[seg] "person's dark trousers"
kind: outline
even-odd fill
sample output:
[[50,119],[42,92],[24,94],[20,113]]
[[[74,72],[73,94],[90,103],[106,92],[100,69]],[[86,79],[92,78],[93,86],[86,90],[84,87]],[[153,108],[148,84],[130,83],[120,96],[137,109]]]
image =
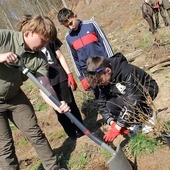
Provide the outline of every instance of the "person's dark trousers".
[[155,26],[157,30],[159,27],[159,10],[156,8],[153,9],[154,13],[155,21]]
[[165,10],[161,4],[159,9],[160,11],[160,13],[164,22],[165,26],[168,26],[169,25],[168,20],[165,13]]
[[37,119],[32,106],[30,102],[23,92],[20,92],[15,98],[3,103],[1,101],[0,106],[0,166],[4,170],[19,170],[19,166],[17,158],[15,152],[14,142],[12,137],[12,133],[8,120],[11,120],[21,131],[29,141],[30,141],[37,153],[42,162],[43,165],[46,170],[53,170],[58,168],[57,162],[57,158],[53,152],[45,136],[42,132],[40,128],[37,123]]
[[160,14],[163,19],[165,26],[166,26],[170,25],[168,23],[168,21],[166,17],[164,8],[163,8],[161,5],[159,9],[153,9],[155,18],[156,29],[159,28],[159,11],[160,13]]
[[[68,87],[68,85],[67,81],[65,81],[53,86],[53,88],[55,91],[59,100],[62,101],[64,101],[70,106],[71,112],[82,124],[83,122],[80,111],[79,110],[76,103],[74,98],[73,93],[70,87]],[[58,120],[63,127],[65,131],[68,135],[70,138],[75,139],[79,136],[82,136],[83,134],[83,132],[68,118],[65,114],[61,114],[56,111],[58,118]],[[78,135],[77,133],[78,131]]]
[[162,16],[165,26],[168,26],[169,25],[165,12],[165,10],[161,4],[159,9],[160,13],[161,17]]
[[153,34],[155,33],[156,29],[155,29],[153,17],[147,17],[144,19],[148,22],[150,30]]
[[167,13],[170,19],[170,7],[168,10],[167,8]]

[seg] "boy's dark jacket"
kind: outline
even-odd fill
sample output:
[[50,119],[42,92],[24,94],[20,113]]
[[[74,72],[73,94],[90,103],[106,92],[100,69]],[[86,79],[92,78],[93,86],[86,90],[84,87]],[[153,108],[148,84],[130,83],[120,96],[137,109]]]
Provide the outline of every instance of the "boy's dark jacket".
[[[127,59],[120,53],[118,53],[109,59],[112,69],[111,81],[110,81],[109,85],[100,87],[100,92],[98,101],[99,111],[100,113],[103,117],[105,121],[109,124],[111,120],[114,120],[113,115],[115,114],[110,112],[106,105],[106,101],[113,97],[119,97],[123,99],[123,107],[120,112],[126,108],[130,111],[134,111],[133,110],[136,105],[136,108],[140,104],[142,104],[145,99],[144,95],[146,95],[146,91],[147,89],[149,93],[152,99],[153,99],[157,96],[158,90],[158,86],[155,80],[143,70],[138,67],[128,63]],[[119,113],[117,116],[117,124],[122,127],[126,126],[125,125],[125,122],[120,115]],[[116,87],[123,87],[122,89]]]

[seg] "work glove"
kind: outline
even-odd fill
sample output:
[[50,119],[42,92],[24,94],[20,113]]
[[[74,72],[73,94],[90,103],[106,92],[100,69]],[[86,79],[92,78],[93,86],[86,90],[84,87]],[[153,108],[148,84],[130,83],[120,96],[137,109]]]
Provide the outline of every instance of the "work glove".
[[158,10],[159,6],[159,4],[158,1],[154,7],[155,8],[157,8]]
[[85,91],[88,91],[90,88],[90,84],[86,78],[83,78],[81,81],[82,86]]
[[72,73],[69,73],[68,76],[68,85],[71,86],[71,87],[74,92],[77,88],[77,85],[75,81]]
[[105,141],[106,142],[112,142],[118,135],[123,134],[121,135],[126,135],[130,133],[130,131],[123,127],[122,129],[121,127],[121,130],[116,129],[115,124],[116,126],[116,122],[115,122],[111,125],[111,129],[107,132],[106,133],[103,138]]
[[158,4],[153,7],[158,9],[159,7],[159,5]]
[[123,127],[122,129],[121,127],[120,134],[122,135],[126,135],[130,134],[130,131],[127,129]]

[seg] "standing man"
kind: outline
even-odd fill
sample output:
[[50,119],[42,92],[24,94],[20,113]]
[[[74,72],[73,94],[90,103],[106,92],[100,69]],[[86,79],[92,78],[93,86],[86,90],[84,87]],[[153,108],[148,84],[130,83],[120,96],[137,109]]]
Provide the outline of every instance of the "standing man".
[[[17,55],[21,57],[23,61],[26,66],[44,87],[55,96],[55,92],[51,86],[47,77],[47,72],[48,64],[43,53],[40,50],[50,41],[55,40],[57,34],[55,26],[53,22],[47,17],[39,16],[25,15],[19,20],[18,25],[18,29],[21,32],[10,30],[0,29],[0,164],[3,170],[20,170],[18,160],[15,153],[15,148],[11,129],[8,120],[12,121],[31,143],[33,146],[39,157],[42,162],[43,166],[46,170],[65,170],[64,168],[60,168],[55,154],[54,154],[50,145],[48,141],[38,125],[36,116],[32,105],[27,97],[20,87],[22,86],[23,82],[27,80],[28,77],[22,73],[20,69],[12,68],[8,67],[8,63],[17,63]],[[44,100],[52,107],[60,113],[70,111],[69,107],[63,100],[60,107],[57,107],[40,89],[40,92]]]
[[155,34],[156,33],[156,29],[154,20],[153,15],[154,11],[153,13],[153,9],[149,2],[149,0],[145,0],[143,4],[142,5],[142,15],[143,17],[147,22],[149,26],[149,30],[153,33],[151,34]]
[[161,27],[160,26],[159,23],[160,25],[159,18],[159,12],[164,22],[165,26],[169,26],[169,24],[167,18],[165,14],[165,11],[162,4],[161,5],[159,1],[161,0],[150,0],[150,3],[152,7],[154,12],[155,18],[156,29]]
[[158,3],[162,4],[163,8],[166,9],[167,13],[170,19],[170,0],[160,0],[160,2]]
[[[72,91],[76,90],[77,86],[77,85],[65,59],[65,58],[60,49],[62,42],[57,38],[56,40],[47,44],[46,48],[42,49],[42,50],[45,54],[49,64],[49,79],[52,86],[56,93],[58,98],[60,101],[64,100],[69,105],[73,115],[82,123],[83,123],[83,121],[79,110],[75,101],[74,96]],[[64,114],[60,114],[57,110],[56,112],[57,116],[60,123],[71,140],[74,141],[79,137],[84,135],[82,131]]]
[[[72,58],[73,64],[75,68],[75,71],[81,83],[84,90],[88,91],[91,87],[87,79],[86,62],[86,61],[89,56],[98,55],[106,57],[104,58],[109,58],[113,56],[114,54],[112,48],[107,39],[103,31],[100,27],[95,21],[91,20],[86,21],[82,21],[78,19],[76,14],[75,14],[70,10],[66,8],[64,8],[59,11],[58,16],[58,21],[63,25],[69,29],[68,33],[66,35],[66,42]],[[93,91],[96,98],[98,98],[98,88],[94,88]]]

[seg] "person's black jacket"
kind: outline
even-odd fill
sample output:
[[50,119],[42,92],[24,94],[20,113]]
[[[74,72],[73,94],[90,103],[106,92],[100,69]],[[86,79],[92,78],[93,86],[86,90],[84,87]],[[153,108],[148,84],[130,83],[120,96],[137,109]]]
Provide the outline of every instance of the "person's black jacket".
[[47,50],[49,51],[50,55],[52,61],[48,61],[49,65],[49,80],[51,85],[54,86],[62,82],[67,81],[67,75],[59,60],[56,55],[56,51],[61,48],[62,43],[57,37],[56,40],[52,42],[49,42],[46,47]]
[[123,112],[125,108],[130,111],[134,111],[133,109],[143,103],[145,103],[142,101],[146,100],[145,95],[147,95],[147,90],[148,90],[150,97],[151,95],[152,100],[157,96],[158,90],[158,86],[155,80],[143,70],[138,67],[128,63],[126,58],[120,53],[118,53],[109,59],[111,64],[112,70],[111,80],[108,86],[100,86],[100,92],[98,101],[99,111],[101,115],[102,115],[105,122],[109,124],[111,120],[114,120],[113,115],[106,106],[106,102],[111,98],[114,97],[118,97],[122,98],[124,107],[121,110],[120,114],[118,114],[117,120],[117,124],[122,127],[126,126],[125,125],[125,121],[122,117],[121,111],[122,112]]

